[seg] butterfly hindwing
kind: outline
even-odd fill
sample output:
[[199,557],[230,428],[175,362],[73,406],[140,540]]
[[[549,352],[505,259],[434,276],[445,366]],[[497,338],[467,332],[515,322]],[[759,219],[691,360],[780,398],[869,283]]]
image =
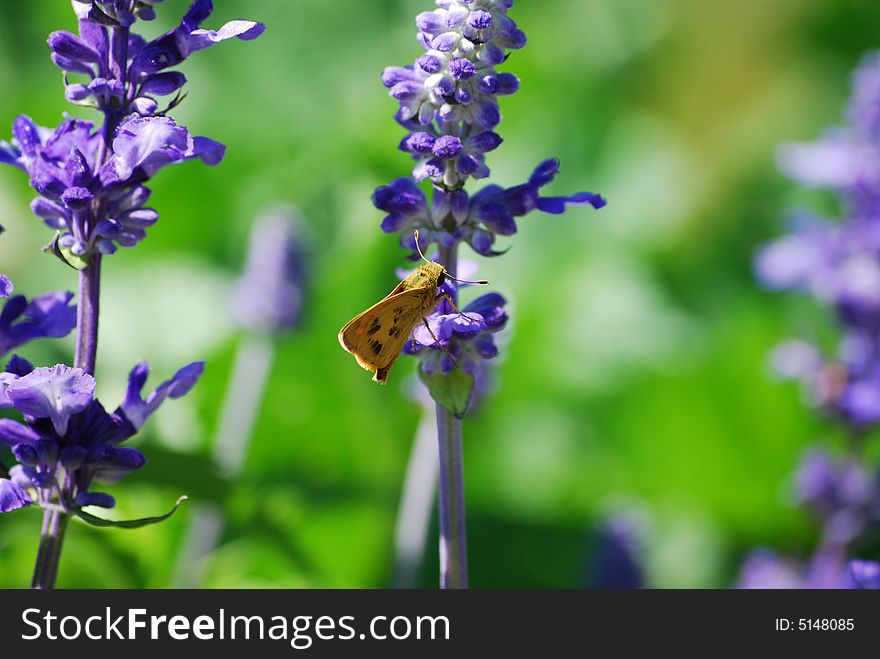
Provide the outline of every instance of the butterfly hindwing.
[[436,292],[428,287],[405,290],[400,290],[400,285],[385,298],[356,317],[339,332],[339,341],[344,349],[354,355],[358,363],[367,370],[374,372],[374,380],[384,384],[388,373],[415,327],[433,307]]

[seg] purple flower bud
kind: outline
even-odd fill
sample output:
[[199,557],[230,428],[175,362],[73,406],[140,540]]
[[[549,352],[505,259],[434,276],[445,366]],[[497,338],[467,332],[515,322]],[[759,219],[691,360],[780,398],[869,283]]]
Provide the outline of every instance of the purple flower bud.
[[456,170],[463,175],[468,176],[473,174],[479,170],[479,163],[472,155],[463,152],[456,161]]
[[412,100],[421,96],[425,93],[424,83],[409,81],[404,81],[398,83],[391,88],[390,95],[397,100],[402,101]]
[[496,89],[496,93],[500,95],[510,95],[515,93],[519,90],[520,83],[519,79],[514,75],[509,73],[499,73],[496,78],[497,85]]
[[406,216],[397,214],[386,215],[380,225],[381,230],[386,233],[397,233],[404,229],[404,227],[408,226],[410,218]]
[[447,159],[456,157],[462,150],[463,146],[459,138],[449,135],[445,135],[436,139],[433,149],[433,153],[439,158]]
[[[6,372],[17,376],[22,377],[28,374],[34,370],[34,366],[25,359],[17,355],[13,355],[6,367]],[[65,304],[67,303],[72,296],[72,295],[63,298]]]
[[12,452],[18,462],[23,465],[33,467],[41,464],[36,450],[32,445],[26,444],[19,444],[12,447]]
[[489,66],[496,66],[504,62],[505,56],[504,51],[493,43],[488,43],[480,46],[477,51],[477,59],[485,64]]
[[435,144],[436,138],[429,133],[423,132],[416,132],[406,137],[404,141],[405,149],[413,153],[432,153]]
[[148,77],[142,84],[140,90],[141,95],[150,94],[161,96],[165,96],[174,93],[186,84],[186,78],[182,73],[176,72],[164,72]]
[[92,64],[100,62],[100,55],[87,44],[78,37],[66,31],[57,31],[50,34],[48,41],[50,48],[56,53],[71,60],[77,60]]
[[93,199],[93,195],[87,188],[81,187],[70,187],[64,191],[61,198],[66,207],[73,210],[81,209],[90,204]]
[[499,147],[503,141],[501,137],[497,133],[490,131],[485,131],[468,139],[467,144],[468,149],[482,153],[491,151]]
[[477,104],[474,116],[478,124],[485,128],[492,129],[500,123],[501,119],[500,112],[497,104],[487,100],[483,100]]
[[474,64],[469,60],[465,58],[456,58],[450,62],[449,66],[450,72],[456,80],[464,80],[473,76],[476,71]]
[[66,86],[65,91],[65,97],[68,101],[75,102],[80,101],[90,96],[91,92],[87,86],[82,84],[71,84]]
[[474,250],[481,254],[490,254],[494,240],[492,236],[483,229],[475,229],[471,238],[470,243]]
[[431,34],[438,34],[446,30],[446,26],[445,22],[441,16],[434,12],[421,12],[416,18],[416,26],[423,32]]
[[120,215],[119,222],[128,227],[146,228],[156,223],[160,215],[153,208],[142,208],[136,210],[130,211]]
[[156,113],[158,106],[156,101],[147,97],[137,97],[132,103],[132,107],[140,116],[150,116]]
[[423,54],[417,61],[420,68],[427,73],[432,74],[440,72],[443,67],[443,61],[437,56],[429,54]]
[[[9,446],[34,444],[41,439],[41,435],[29,427],[11,419],[0,419],[0,442]],[[0,384],[5,389],[6,385]]]
[[464,7],[454,7],[447,12],[446,17],[446,26],[448,29],[455,30],[461,28],[465,23],[469,14],[469,10]]
[[459,33],[455,32],[445,32],[433,38],[431,42],[432,49],[442,52],[450,52],[456,48],[461,37]]
[[473,97],[469,90],[464,87],[458,87],[455,91],[454,97],[457,102],[462,105],[468,105],[473,101]]
[[88,492],[81,492],[76,497],[76,502],[79,507],[94,506],[109,509],[114,507],[116,503],[115,498],[111,495],[106,493]]
[[93,66],[84,62],[66,57],[58,53],[53,53],[50,58],[56,66],[68,72],[93,76],[94,72]]
[[38,147],[42,144],[38,128],[34,122],[28,117],[24,115],[20,115],[13,121],[13,135],[15,139],[22,151],[26,156],[34,156]]
[[432,158],[425,163],[425,171],[427,176],[431,178],[437,178],[442,176],[445,170],[445,163],[440,158]]
[[493,22],[492,16],[490,13],[483,10],[474,10],[470,15],[467,22],[470,27],[479,30],[486,29],[492,26]]

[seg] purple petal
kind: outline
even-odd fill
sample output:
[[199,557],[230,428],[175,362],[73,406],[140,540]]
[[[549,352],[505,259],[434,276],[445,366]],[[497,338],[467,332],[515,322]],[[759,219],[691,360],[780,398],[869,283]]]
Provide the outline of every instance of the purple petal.
[[9,512],[32,504],[33,500],[23,488],[9,480],[4,478],[0,478],[0,513]]
[[149,178],[165,165],[182,161],[192,154],[194,147],[193,140],[186,128],[178,125],[169,117],[137,117],[127,121],[119,127],[116,137],[113,142],[113,150],[115,154],[115,169],[120,181],[127,180],[138,167]]
[[37,149],[42,143],[40,132],[36,124],[27,115],[20,115],[13,121],[13,135],[17,143],[24,155],[31,157],[35,155]]
[[108,509],[114,507],[116,503],[115,498],[111,495],[106,493],[88,492],[82,492],[77,495],[75,500],[78,506],[82,507],[89,506],[94,506]]
[[38,433],[27,426],[11,419],[0,419],[0,442],[12,446],[22,443],[29,444],[36,442],[42,438]]
[[178,33],[178,46],[184,58],[192,53],[204,49],[226,40],[236,38],[246,41],[256,39],[265,32],[265,27],[262,23],[244,20],[234,20],[225,24],[218,31],[199,29],[193,31],[187,35]]
[[145,362],[138,364],[132,371],[129,377],[129,384],[126,396],[120,408],[125,417],[133,424],[136,429],[140,429],[152,413],[156,411],[166,398],[179,398],[189,392],[196,383],[204,370],[204,361],[198,361],[181,368],[171,379],[164,382],[144,400],[141,393],[148,374],[148,368]]
[[193,148],[187,155],[188,158],[200,158],[205,164],[213,166],[219,164],[225,156],[226,146],[222,143],[200,136],[193,138]]
[[185,85],[186,79],[182,73],[176,72],[164,72],[147,78],[141,85],[140,94],[151,94],[159,96],[165,96],[173,93]]
[[7,298],[13,293],[14,287],[10,279],[5,275],[0,275],[0,298]]
[[93,377],[81,369],[68,367],[63,365],[51,367],[36,368],[33,372],[10,383],[7,388],[6,395],[19,410],[25,414],[37,418],[50,418],[57,433],[62,436],[66,433],[70,416],[83,410],[92,402],[96,383]]
[[146,464],[146,459],[140,451],[126,447],[119,448],[103,446],[106,450],[102,451],[100,462],[94,469],[95,479],[103,483],[112,483],[116,482],[133,471],[140,468]]
[[100,60],[100,55],[88,44],[80,38],[69,32],[61,30],[51,33],[48,39],[48,43],[51,49],[60,55],[73,60],[78,60],[88,64],[98,63]]
[[544,212],[552,214],[562,214],[568,205],[591,205],[594,209],[599,209],[605,206],[608,202],[600,195],[587,192],[581,192],[569,196],[555,197],[540,197],[536,200],[537,208]]

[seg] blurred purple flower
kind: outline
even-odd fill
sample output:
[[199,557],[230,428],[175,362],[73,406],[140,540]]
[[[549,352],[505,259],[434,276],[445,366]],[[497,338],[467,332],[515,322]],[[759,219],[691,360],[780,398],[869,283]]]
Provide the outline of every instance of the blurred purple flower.
[[853,580],[858,588],[863,589],[880,589],[880,562],[863,560],[852,560],[849,565],[850,570]]
[[853,77],[853,89],[847,114],[848,126],[827,132],[819,141],[812,144],[785,145],[779,152],[780,167],[790,176],[808,185],[836,190],[847,204],[849,213],[855,217],[875,217],[880,211],[880,112],[877,108],[880,101],[880,53],[870,53],[862,60]]
[[7,276],[0,274],[0,298],[7,298],[13,293],[14,287],[11,281]]
[[251,232],[248,256],[243,274],[236,284],[233,293],[231,309],[235,321],[246,330],[273,334],[279,334],[296,328],[301,321],[307,264],[307,254],[302,226],[294,210],[284,207],[279,207],[259,217],[255,222]]
[[761,548],[752,551],[741,568],[737,581],[737,587],[743,589],[855,589],[856,584],[842,555],[836,551],[818,551],[806,565],[794,560],[781,557],[769,550]]
[[640,560],[642,528],[637,524],[637,519],[625,514],[618,514],[607,520],[599,529],[592,564],[590,587],[605,589],[637,589],[645,587],[646,581],[643,567]]

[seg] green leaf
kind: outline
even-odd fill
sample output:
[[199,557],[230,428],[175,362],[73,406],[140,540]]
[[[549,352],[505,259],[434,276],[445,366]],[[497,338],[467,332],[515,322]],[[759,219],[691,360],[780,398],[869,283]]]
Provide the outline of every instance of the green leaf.
[[43,248],[43,251],[50,252],[67,265],[76,270],[82,270],[88,265],[88,261],[80,256],[73,254],[70,248],[62,247],[59,242],[61,234],[60,230],[56,232],[50,244]]
[[76,515],[89,524],[98,527],[111,527],[131,529],[138,528],[148,525],[159,523],[171,517],[188,497],[184,495],[179,498],[172,509],[164,515],[133,520],[120,520],[122,521],[109,520],[92,515],[81,510],[76,510]]
[[463,418],[467,411],[473,391],[475,382],[474,376],[467,374],[458,367],[447,375],[438,372],[428,376],[420,370],[420,377],[427,387],[433,399],[458,418]]

